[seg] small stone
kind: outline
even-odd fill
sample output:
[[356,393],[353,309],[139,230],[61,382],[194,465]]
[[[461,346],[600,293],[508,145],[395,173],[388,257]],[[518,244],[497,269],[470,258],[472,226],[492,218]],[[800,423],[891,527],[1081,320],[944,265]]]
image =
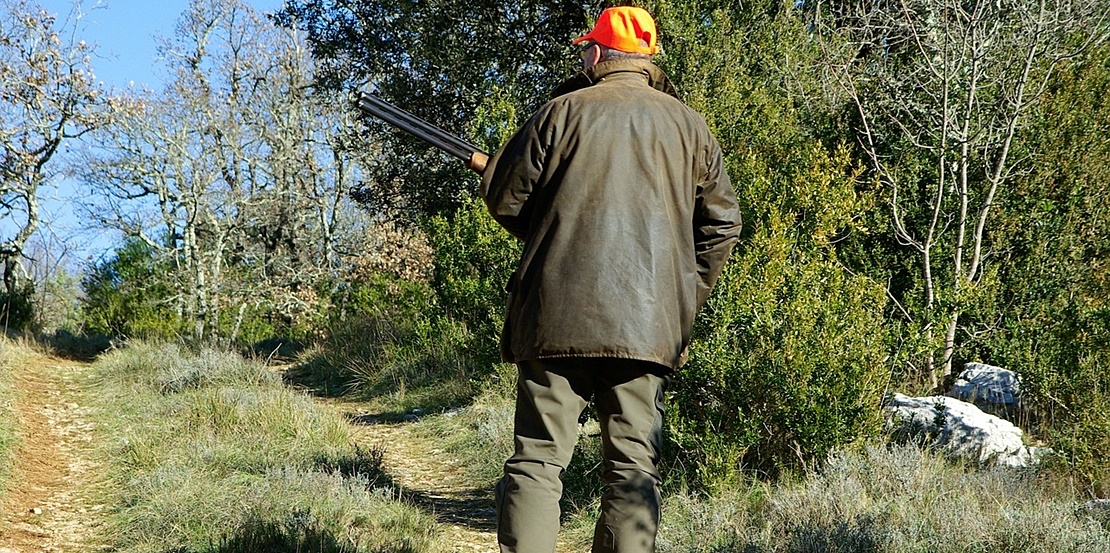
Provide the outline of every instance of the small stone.
[[415,408],[411,411],[413,415],[420,416],[424,414],[424,409],[422,408]]
[[1110,499],[1096,499],[1087,502],[1084,506],[1088,511],[1096,511],[1103,512],[1110,511]]
[[31,509],[30,508],[30,513],[34,515],[42,515],[43,512],[41,508],[36,507]]

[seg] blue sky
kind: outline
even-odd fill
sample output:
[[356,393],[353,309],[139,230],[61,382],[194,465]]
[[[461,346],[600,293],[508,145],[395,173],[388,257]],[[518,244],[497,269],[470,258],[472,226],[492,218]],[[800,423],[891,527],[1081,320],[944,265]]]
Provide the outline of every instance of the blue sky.
[[[145,86],[156,91],[163,86],[158,73],[157,38],[172,36],[178,19],[188,6],[190,0],[83,0],[80,7],[85,14],[80,38],[96,46],[96,56],[92,59],[94,74],[109,88],[120,89]],[[118,244],[120,236],[113,232],[87,228],[74,206],[83,193],[80,183],[67,179],[61,179],[43,188],[42,218],[53,231],[54,237],[47,244],[65,243],[68,248],[66,265],[77,270],[85,261],[101,259]],[[70,0],[37,0],[43,8],[64,20],[71,11],[74,3]],[[246,0],[247,4],[263,12],[271,12],[280,8],[284,0]],[[5,225],[0,220],[0,231]]]
[[[178,18],[188,5],[189,0],[84,0],[81,5],[85,15],[85,40],[96,45],[98,56],[92,60],[97,77],[110,87],[125,88],[133,81],[136,86],[144,84],[156,89],[161,84],[154,69],[157,64],[156,37],[172,36]],[[71,10],[71,0],[38,0],[47,11],[58,14],[62,19]],[[263,12],[275,11],[282,6],[284,0],[247,0],[246,3]]]

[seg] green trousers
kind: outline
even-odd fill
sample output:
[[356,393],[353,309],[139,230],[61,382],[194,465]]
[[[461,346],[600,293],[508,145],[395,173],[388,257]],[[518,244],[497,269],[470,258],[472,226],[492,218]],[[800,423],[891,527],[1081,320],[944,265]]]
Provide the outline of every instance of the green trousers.
[[669,379],[666,368],[650,362],[604,358],[563,358],[520,362],[515,417],[515,452],[504,465],[504,474],[496,489],[499,545],[503,553],[553,553],[560,524],[561,475],[570,462],[577,437],[579,415],[593,398],[601,428],[604,479],[608,486],[601,502],[601,514],[596,526],[592,552],[653,552],[660,511],[659,476],[657,468],[662,434],[663,394]]

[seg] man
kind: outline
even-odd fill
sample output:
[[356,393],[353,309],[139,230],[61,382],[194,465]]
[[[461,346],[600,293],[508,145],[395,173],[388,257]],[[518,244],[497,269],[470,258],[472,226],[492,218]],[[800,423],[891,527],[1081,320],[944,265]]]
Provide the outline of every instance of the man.
[[502,552],[553,552],[559,525],[560,476],[571,458],[577,435],[577,419],[591,398],[596,402],[603,446],[606,485],[592,551],[652,551],[659,519],[659,474],[656,467],[660,452],[664,389],[673,371],[684,363],[694,315],[707,298],[738,235],[740,224],[735,195],[723,166],[721,149],[701,117],[680,102],[668,78],[650,59],[658,50],[654,20],[645,10],[629,7],[607,8],[589,33],[573,41],[582,45],[583,71],[561,85],[550,100],[492,157],[484,171],[481,192],[494,219],[525,243],[520,263],[508,286],[510,298],[501,347],[504,360],[518,364],[519,378],[515,422],[515,450],[497,487],[498,535]]

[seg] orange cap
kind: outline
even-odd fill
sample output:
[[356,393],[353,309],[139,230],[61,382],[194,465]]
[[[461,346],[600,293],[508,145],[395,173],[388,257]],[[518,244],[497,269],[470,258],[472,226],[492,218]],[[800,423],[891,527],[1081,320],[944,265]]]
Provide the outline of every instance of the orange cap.
[[642,8],[623,6],[607,8],[603,11],[591,31],[573,41],[575,45],[585,41],[591,40],[607,47],[624,52],[654,55],[658,53],[656,30],[655,22],[649,13]]

